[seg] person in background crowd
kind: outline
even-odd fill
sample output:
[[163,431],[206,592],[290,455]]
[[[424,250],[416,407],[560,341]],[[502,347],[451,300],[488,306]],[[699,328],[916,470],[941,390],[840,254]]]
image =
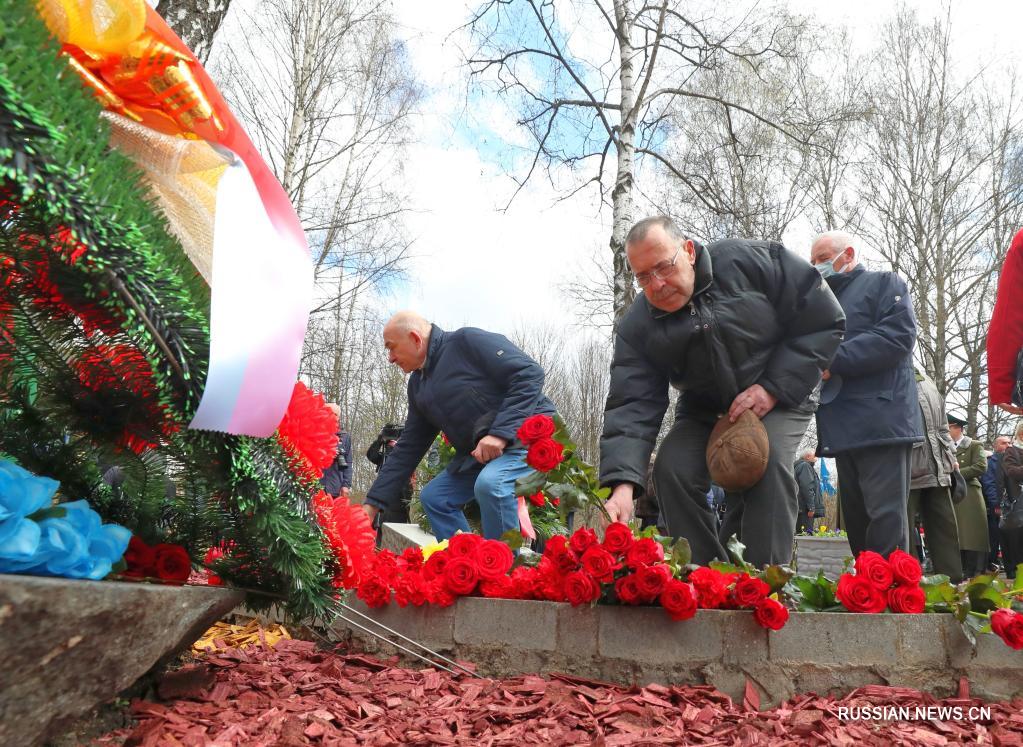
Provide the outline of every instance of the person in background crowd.
[[798,511],[796,529],[796,534],[813,533],[815,516],[823,512],[823,498],[821,494],[820,479],[815,469],[816,457],[814,450],[806,450],[794,466],[794,475],[797,486],[797,497]]
[[352,481],[352,447],[351,436],[343,427],[341,417],[341,407],[335,403],[328,403],[328,407],[338,416],[338,445],[334,460],[324,471],[320,481],[324,491],[334,497],[349,497]]
[[1017,369],[1020,353],[1023,348],[1023,229],[1013,238],[1000,274],[996,299],[987,339],[987,350],[989,401],[1004,410],[1019,415],[1023,415],[1023,402],[1013,402],[1013,392],[1017,385],[1017,377],[1020,373]]
[[[377,474],[393,451],[403,431],[403,424],[397,424],[387,423],[366,452],[367,459],[375,465]],[[410,523],[409,509],[414,490],[415,481],[414,473],[404,487],[398,504],[385,509],[380,513],[379,523]]]
[[462,508],[475,497],[480,509],[483,536],[497,540],[507,531],[520,530],[514,481],[533,471],[525,462],[526,450],[515,434],[527,418],[536,414],[555,415],[555,406],[542,392],[545,371],[503,335],[469,327],[447,332],[412,311],[396,313],[384,327],[383,338],[390,362],[411,375],[408,382],[408,413],[403,433],[368,492],[364,506],[373,521],[379,512],[398,504],[405,485],[441,430],[456,451],[445,470],[434,478],[421,490],[420,501],[438,540],[448,539],[459,531],[471,531]]
[[986,569],[989,550],[986,510],[979,478],[984,474],[987,468],[987,462],[981,443],[963,434],[967,421],[951,414],[947,416],[950,435],[955,446],[959,469],[967,484],[967,495],[955,508],[964,577],[969,578],[982,574]]
[[948,575],[953,584],[961,581],[963,576],[956,512],[952,500],[953,473],[958,467],[955,447],[952,441],[942,398],[932,380],[918,370],[916,374],[919,404],[923,422],[925,439],[913,447],[911,473],[912,477],[908,503],[909,534],[911,545],[917,548],[921,541],[915,525],[918,511],[922,520],[927,550],[934,572]]
[[1003,435],[995,438],[992,444],[992,452],[988,458],[988,467],[984,475],[980,479],[987,511],[989,544],[990,548],[988,559],[988,571],[997,572],[1000,568],[999,560],[1000,540],[999,521],[1000,513],[1002,483],[999,477],[1000,463],[1004,452],[1012,442],[1011,437]]
[[1023,526],[1006,526],[1006,521],[1017,517],[1020,510],[1019,502],[1023,497],[1023,422],[1016,429],[1013,442],[1004,452],[1000,461],[999,477],[1000,481],[999,493],[1002,497],[1000,524],[1000,536],[1004,568],[1007,578],[1016,579],[1018,564],[1023,563]]
[[894,272],[869,271],[860,266],[858,240],[846,232],[834,231],[822,234],[812,243],[810,259],[836,296],[846,315],[846,335],[825,376],[817,416],[818,455],[835,458],[840,485],[842,516],[854,556],[867,549],[885,555],[907,546],[907,509],[913,444],[924,439],[912,359],[917,332],[912,303],[905,282]]
[[[790,562],[796,510],[792,462],[815,406],[817,386],[842,337],[845,319],[832,293],[806,263],[777,242],[728,239],[703,246],[688,237],[666,216],[642,219],[629,230],[625,244],[629,263],[641,293],[617,325],[600,453],[600,483],[613,489],[605,507],[613,520],[629,520],[635,496],[644,489],[645,474],[669,400],[669,387],[681,390],[674,424],[659,448],[654,474],[657,496],[670,535],[689,540],[694,564],[729,559],[724,545],[731,522],[739,526],[739,538],[746,546],[746,560],[757,566]],[[766,469],[759,481],[744,491],[728,494],[728,515],[719,536],[716,519],[705,498],[711,485],[705,450],[718,417],[726,414],[733,423],[748,411],[761,421],[769,443]]]

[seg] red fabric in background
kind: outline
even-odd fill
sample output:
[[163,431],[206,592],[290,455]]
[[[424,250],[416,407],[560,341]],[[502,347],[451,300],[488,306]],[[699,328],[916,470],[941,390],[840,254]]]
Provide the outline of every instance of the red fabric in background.
[[1011,404],[1011,393],[1013,388],[1017,355],[1023,346],[1023,229],[1015,235],[1008,252],[1000,276],[995,306],[987,340],[989,399],[992,404]]

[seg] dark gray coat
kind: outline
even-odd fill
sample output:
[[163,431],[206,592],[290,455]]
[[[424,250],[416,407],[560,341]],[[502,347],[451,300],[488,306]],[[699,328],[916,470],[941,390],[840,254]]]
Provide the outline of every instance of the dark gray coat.
[[502,335],[468,327],[446,332],[433,324],[424,366],[411,374],[408,384],[408,414],[403,432],[367,494],[366,503],[381,508],[397,505],[406,484],[439,432],[443,431],[457,452],[446,469],[451,472],[466,472],[483,468],[470,454],[481,438],[489,434],[506,439],[511,447],[516,443],[516,431],[526,418],[536,413],[555,414],[554,404],[543,394],[544,372],[537,363]]
[[846,314],[846,336],[830,366],[831,378],[823,385],[820,407],[817,412],[818,454],[828,456],[862,447],[920,442],[924,439],[912,357],[917,331],[911,300],[905,282],[896,273],[868,271],[859,266],[849,272],[832,276],[827,280]]
[[694,296],[688,304],[671,314],[652,307],[641,295],[622,318],[617,331],[601,445],[600,478],[603,485],[631,482],[641,492],[647,465],[667,406],[669,384],[682,391],[678,410],[712,416],[727,411],[736,394],[757,383],[778,399],[779,407],[812,407],[811,397],[842,338],[845,319],[835,297],[812,266],[776,242],[727,240],[696,249]]
[[813,465],[804,459],[799,459],[794,466],[794,475],[797,487],[798,511],[804,515],[810,511],[823,512],[824,506],[819,477]]

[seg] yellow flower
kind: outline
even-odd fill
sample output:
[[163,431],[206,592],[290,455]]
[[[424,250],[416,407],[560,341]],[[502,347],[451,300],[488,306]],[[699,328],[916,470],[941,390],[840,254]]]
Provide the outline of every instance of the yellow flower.
[[823,532],[828,530],[826,529],[828,529],[826,525],[821,525],[818,527],[818,531]]
[[434,553],[441,550],[445,550],[448,546],[448,540],[440,541],[442,542],[427,545],[422,548],[423,557],[424,561],[430,557]]

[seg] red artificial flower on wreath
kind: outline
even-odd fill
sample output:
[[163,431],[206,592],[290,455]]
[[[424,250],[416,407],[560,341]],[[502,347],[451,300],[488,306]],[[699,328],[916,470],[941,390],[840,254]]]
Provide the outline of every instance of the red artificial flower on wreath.
[[556,426],[553,420],[550,416],[542,414],[537,414],[526,419],[519,428],[516,433],[517,438],[527,447],[540,440],[545,438],[549,439],[553,436],[556,430]]
[[892,570],[887,560],[877,552],[871,551],[861,551],[856,559],[854,566],[857,576],[865,576],[878,590],[887,591],[894,581]]
[[625,553],[625,561],[627,566],[631,569],[636,569],[643,565],[647,565],[663,561],[664,559],[664,547],[654,539],[647,537],[637,539]]
[[301,461],[303,467],[313,479],[320,479],[325,469],[335,460],[338,443],[338,418],[328,406],[322,395],[311,390],[299,380],[295,385],[287,410],[277,429],[278,439],[284,448]]
[[134,347],[124,344],[98,344],[87,349],[72,365],[83,390],[73,403],[80,418],[90,421],[93,432],[114,432],[117,444],[139,454],[153,448],[178,429],[178,425],[169,419],[166,407],[161,402],[151,369],[144,356]]
[[603,542],[603,547],[609,552],[616,555],[624,554],[632,545],[634,541],[634,537],[631,529],[627,524],[615,521],[607,526]]
[[599,599],[601,592],[600,585],[587,573],[580,571],[572,571],[564,576],[564,590],[568,603],[574,606],[581,606],[587,604],[591,604]]
[[486,539],[477,545],[474,555],[476,565],[480,579],[484,581],[506,577],[514,562],[514,556],[509,546],[502,541],[491,539]]
[[546,500],[545,496],[542,491],[534,494],[528,497],[529,502],[535,506],[539,508],[544,507]]
[[1023,614],[1009,609],[1002,608],[995,611],[990,615],[991,630],[997,635],[1010,647],[1016,650],[1023,649]]
[[659,598],[661,606],[665,609],[673,620],[680,621],[692,618],[695,614],[698,606],[697,601],[697,593],[693,585],[681,581],[677,579],[671,579],[666,585]]
[[789,613],[787,609],[781,602],[769,597],[765,597],[758,602],[755,608],[754,617],[757,623],[764,628],[777,631],[783,627],[789,618]]
[[593,530],[587,527],[582,527],[574,532],[569,539],[568,543],[571,550],[577,558],[581,557],[588,547],[592,545],[598,544],[597,535]]
[[728,601],[728,578],[723,573],[708,567],[699,567],[690,573],[688,579],[697,591],[699,606],[704,609],[714,609],[722,607]]
[[613,580],[614,572],[621,564],[608,552],[599,545],[593,544],[586,549],[580,559],[583,569],[593,577],[599,583],[609,583]]
[[761,579],[751,577],[747,574],[741,574],[736,580],[731,593],[732,598],[736,605],[742,608],[754,608],[770,594],[770,586]]
[[926,595],[923,589],[918,585],[912,586],[898,585],[887,592],[887,601],[889,609],[895,613],[919,614],[925,612],[926,600]]
[[527,452],[526,461],[529,466],[540,472],[549,472],[553,470],[564,460],[563,445],[549,438],[544,438],[532,443]]
[[[219,545],[210,547],[203,559],[203,565],[208,568],[217,561],[228,556],[234,546],[234,541],[222,542]],[[208,585],[223,585],[223,579],[218,575],[210,572],[207,578]]]
[[887,599],[886,590],[879,589],[866,575],[844,573],[840,576],[836,588],[836,598],[848,611],[863,613],[878,613],[883,612],[887,605]]
[[155,555],[154,566],[156,577],[166,582],[183,584],[189,577],[191,573],[191,561],[185,548],[179,545],[169,544],[159,544],[153,547]]
[[343,496],[335,498],[320,490],[312,501],[314,512],[336,565],[334,580],[335,586],[351,589],[356,587],[367,573],[374,561],[376,534],[364,509]]
[[888,562],[895,582],[901,585],[916,586],[921,581],[923,573],[919,561],[911,555],[900,549],[896,549],[888,556]]

